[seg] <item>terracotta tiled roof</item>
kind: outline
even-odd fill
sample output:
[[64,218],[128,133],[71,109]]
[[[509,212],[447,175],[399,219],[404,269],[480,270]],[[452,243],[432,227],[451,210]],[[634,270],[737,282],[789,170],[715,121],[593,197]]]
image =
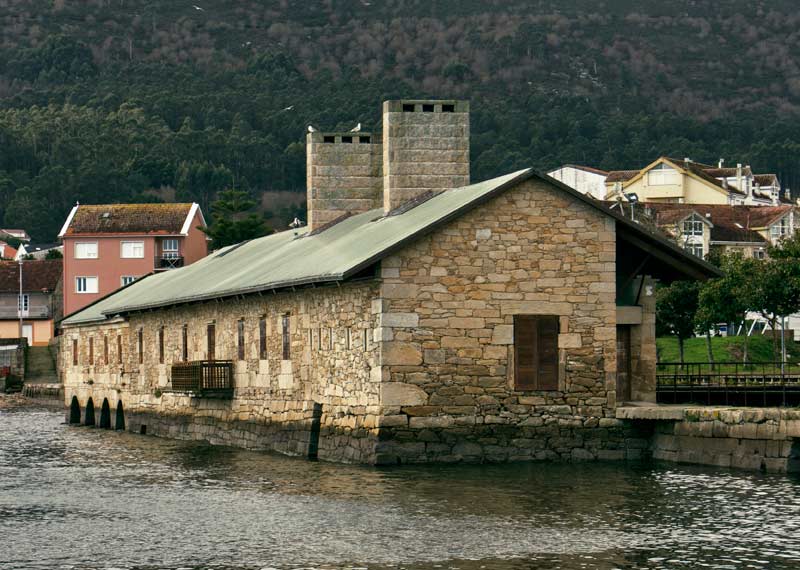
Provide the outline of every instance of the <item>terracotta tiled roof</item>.
[[753,182],[758,184],[762,186],[768,186],[777,185],[778,183],[777,174],[755,174],[754,177]]
[[[44,290],[51,291],[55,290],[62,275],[62,259],[42,260],[24,261],[22,265],[22,286],[23,292],[40,292]],[[0,293],[17,293],[19,289],[19,274],[20,270],[19,263],[12,261],[0,261]]]
[[631,179],[637,175],[642,170],[618,170],[616,171],[610,171],[606,179],[606,183],[620,182],[624,182]]
[[80,205],[76,207],[74,214],[63,235],[102,234],[179,234],[193,205],[189,203],[169,203],[167,204],[119,204],[97,205]]
[[788,205],[774,206],[713,205],[691,204],[669,204],[649,203],[644,206],[653,213],[658,226],[665,229],[694,213],[710,222],[713,226],[711,233],[711,241],[745,242],[762,243],[768,241],[753,228],[765,228],[791,211],[793,207]]

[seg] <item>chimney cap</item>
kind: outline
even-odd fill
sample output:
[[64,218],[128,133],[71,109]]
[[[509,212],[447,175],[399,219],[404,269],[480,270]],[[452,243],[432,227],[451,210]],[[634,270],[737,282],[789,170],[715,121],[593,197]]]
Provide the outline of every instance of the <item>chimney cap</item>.
[[422,105],[433,105],[435,112],[441,112],[444,105],[451,105],[454,113],[469,113],[469,100],[441,99],[398,99],[384,101],[383,106],[383,112],[404,112],[404,106],[410,105],[414,105],[416,112],[418,105],[420,111]]

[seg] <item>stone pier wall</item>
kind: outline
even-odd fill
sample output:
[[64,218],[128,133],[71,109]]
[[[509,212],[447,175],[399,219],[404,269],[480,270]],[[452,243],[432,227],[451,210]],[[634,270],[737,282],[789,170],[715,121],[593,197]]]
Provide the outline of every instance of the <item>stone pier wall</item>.
[[654,459],[673,462],[731,467],[782,473],[800,471],[800,410],[771,408],[760,409],[754,408],[668,407],[637,408],[632,407],[619,410],[619,417],[632,418],[642,425],[650,425],[654,431],[651,446],[651,454]]

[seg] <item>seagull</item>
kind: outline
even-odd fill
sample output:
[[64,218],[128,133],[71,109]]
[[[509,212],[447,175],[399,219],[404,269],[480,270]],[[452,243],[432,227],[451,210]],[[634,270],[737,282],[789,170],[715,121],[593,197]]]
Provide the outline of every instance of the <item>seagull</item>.
[[289,111],[293,109],[294,107],[294,105],[293,105],[286,107],[282,110],[285,111]]
[[308,131],[309,133],[313,133],[317,131],[316,130],[313,126],[309,125],[308,127]]
[[361,123],[359,122],[354,128],[349,131],[351,132],[360,132],[361,130]]
[[193,5],[193,9],[194,8],[199,11],[204,11],[204,9],[196,5]]

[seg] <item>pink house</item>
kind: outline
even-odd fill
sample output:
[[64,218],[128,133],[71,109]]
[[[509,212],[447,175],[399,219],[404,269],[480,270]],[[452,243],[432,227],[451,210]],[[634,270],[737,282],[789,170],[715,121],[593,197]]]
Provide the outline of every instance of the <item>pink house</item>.
[[64,245],[64,314],[68,315],[103,297],[143,276],[156,271],[167,271],[193,263],[207,255],[207,237],[198,227],[206,225],[203,215],[197,203],[173,204],[134,204],[76,205],[71,211],[59,235]]

